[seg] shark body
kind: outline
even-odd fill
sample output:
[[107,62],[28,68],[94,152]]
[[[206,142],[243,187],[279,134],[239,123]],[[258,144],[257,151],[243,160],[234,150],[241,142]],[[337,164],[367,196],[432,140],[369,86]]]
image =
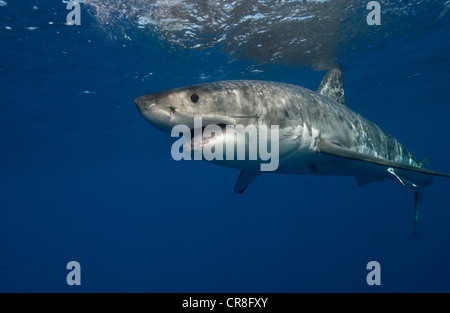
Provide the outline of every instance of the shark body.
[[[354,176],[360,186],[376,181],[393,180],[414,190],[415,200],[415,212],[414,233],[416,231],[423,190],[431,184],[433,176],[450,177],[449,174],[428,170],[425,162],[419,161],[410,151],[391,135],[372,122],[348,108],[345,103],[342,73],[340,69],[332,69],[325,76],[316,92],[299,86],[275,82],[243,80],[215,82],[180,88],[145,95],[135,100],[138,110],[152,125],[169,133],[174,126],[181,124],[194,128],[194,117],[202,117],[204,125],[279,125],[279,165],[275,173],[310,175],[335,175]],[[257,162],[222,160],[214,163],[239,169],[241,173],[235,185],[235,191],[241,194],[260,173]]]

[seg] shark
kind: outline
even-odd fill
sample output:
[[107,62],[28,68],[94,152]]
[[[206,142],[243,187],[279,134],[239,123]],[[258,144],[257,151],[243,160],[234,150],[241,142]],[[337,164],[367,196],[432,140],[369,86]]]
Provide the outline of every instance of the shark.
[[[413,190],[415,203],[414,220],[414,234],[417,230],[423,191],[432,183],[434,175],[449,178],[450,174],[435,171],[428,169],[428,160],[419,160],[403,145],[394,137],[374,123],[349,108],[345,102],[343,75],[341,68],[333,68],[327,72],[316,91],[287,83],[253,80],[234,80],[211,82],[147,94],[135,99],[138,110],[145,119],[157,128],[169,134],[175,126],[182,124],[194,130],[194,122],[197,117],[202,117],[202,129],[209,125],[218,125],[224,131],[211,142],[224,142],[227,135],[228,126],[275,125],[279,126],[278,139],[278,167],[272,173],[307,175],[327,175],[354,176],[358,185],[363,186],[369,183],[392,180]],[[263,161],[259,158],[255,160],[229,160],[225,159],[210,161],[216,164],[235,168],[241,171],[234,188],[237,193],[242,193],[262,172],[257,165]],[[212,140],[201,140],[200,144],[192,149],[204,148]]]

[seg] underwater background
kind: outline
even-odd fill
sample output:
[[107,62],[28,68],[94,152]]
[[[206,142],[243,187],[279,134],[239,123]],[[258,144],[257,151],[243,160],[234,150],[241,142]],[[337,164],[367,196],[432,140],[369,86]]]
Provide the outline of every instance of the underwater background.
[[[392,182],[370,184],[360,188],[352,177],[324,177],[264,174],[241,195],[232,190],[240,171],[197,161],[173,161],[169,151],[175,139],[149,125],[138,112],[133,100],[142,94],[205,82],[229,79],[255,79],[285,82],[316,90],[327,69],[338,63],[343,67],[347,106],[390,132],[420,159],[431,156],[431,169],[449,173],[450,67],[450,3],[445,1],[381,1],[381,26],[367,24],[367,1],[227,1],[124,1],[86,0],[81,3],[81,25],[67,25],[67,2],[44,0],[1,0],[0,5],[0,128],[0,292],[450,292],[450,180],[437,177],[424,194],[417,236],[413,236],[414,192]],[[78,261],[81,266],[81,286],[69,286],[66,281],[68,261]],[[381,266],[381,286],[368,286],[366,264],[377,260]]]

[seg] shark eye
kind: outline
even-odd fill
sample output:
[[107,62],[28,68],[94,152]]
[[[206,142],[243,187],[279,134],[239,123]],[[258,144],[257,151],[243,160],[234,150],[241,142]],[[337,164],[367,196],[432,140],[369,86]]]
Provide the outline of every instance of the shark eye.
[[190,96],[190,100],[194,103],[197,103],[199,100],[199,96],[197,94],[193,94]]

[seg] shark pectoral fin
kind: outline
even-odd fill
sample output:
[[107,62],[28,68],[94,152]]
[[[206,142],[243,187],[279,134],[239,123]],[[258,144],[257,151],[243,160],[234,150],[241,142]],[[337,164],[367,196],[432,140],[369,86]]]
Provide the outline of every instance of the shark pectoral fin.
[[259,176],[260,172],[256,171],[246,171],[242,170],[235,185],[234,189],[236,193],[243,193],[248,186]]
[[385,179],[381,177],[363,176],[355,176],[358,186],[361,187],[369,183],[376,182],[383,182],[384,180]]

